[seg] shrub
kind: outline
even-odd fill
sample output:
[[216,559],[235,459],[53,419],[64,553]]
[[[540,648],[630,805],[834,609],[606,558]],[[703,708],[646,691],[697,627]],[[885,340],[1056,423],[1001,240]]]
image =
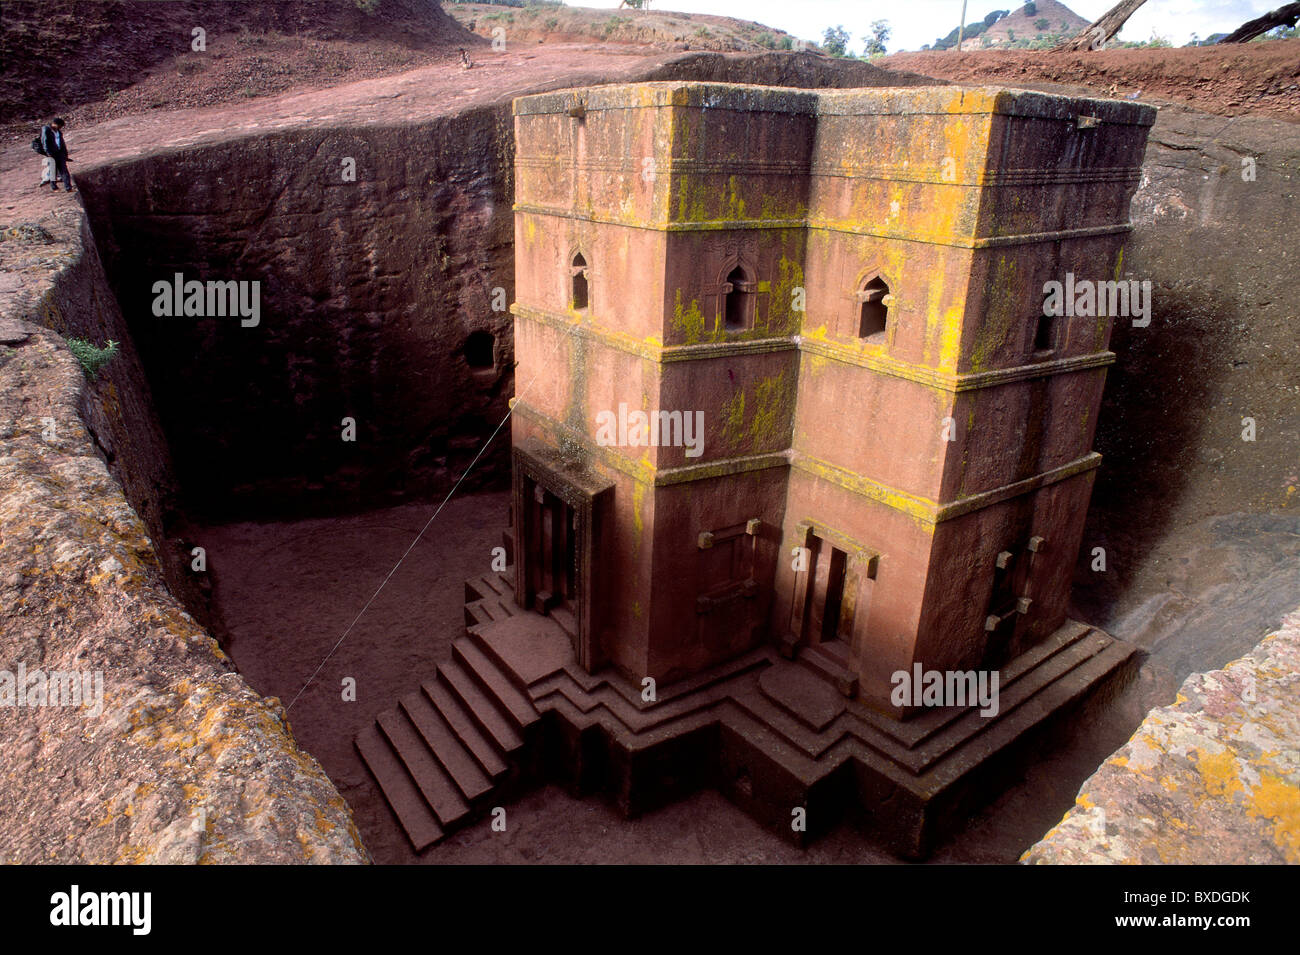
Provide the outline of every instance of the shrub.
[[99,369],[108,362],[117,356],[119,352],[119,343],[110,340],[102,347],[97,346],[89,340],[80,338],[68,339],[67,343],[74,356],[81,365],[89,380],[96,380]]

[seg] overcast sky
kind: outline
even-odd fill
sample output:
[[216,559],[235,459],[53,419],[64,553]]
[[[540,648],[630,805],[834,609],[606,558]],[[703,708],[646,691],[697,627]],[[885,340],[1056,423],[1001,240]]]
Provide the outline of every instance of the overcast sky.
[[[805,39],[819,41],[827,26],[842,25],[852,35],[851,52],[861,53],[863,35],[875,19],[887,19],[893,29],[888,51],[914,50],[941,37],[957,26],[961,13],[961,0],[762,0],[651,0],[652,9],[714,14],[758,21]],[[1186,44],[1194,33],[1203,38],[1217,32],[1229,32],[1244,22],[1283,4],[1283,0],[1147,0],[1121,31],[1120,40],[1149,40],[1153,31],[1177,45]],[[1013,10],[1022,0],[967,0],[967,23],[982,20],[987,13],[999,9]],[[1116,0],[1063,0],[1066,6],[1091,22],[1113,6]],[[572,0],[570,6],[617,7],[620,0]]]

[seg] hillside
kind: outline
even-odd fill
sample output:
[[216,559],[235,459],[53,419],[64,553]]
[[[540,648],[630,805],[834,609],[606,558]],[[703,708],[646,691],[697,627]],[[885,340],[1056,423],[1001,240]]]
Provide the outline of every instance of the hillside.
[[[1031,0],[1022,6],[994,9],[982,17],[972,16],[961,32],[963,51],[997,48],[1045,49],[1055,45],[1061,38],[1075,34],[1091,23],[1057,0]],[[953,49],[957,44],[958,28],[954,26],[950,32],[924,49],[943,50]]]
[[929,51],[893,54],[880,61],[880,65],[960,83],[1002,83],[1021,85],[1043,82],[1078,85],[1098,94],[1149,101],[1162,98],[1226,117],[1253,113],[1290,123],[1300,122],[1300,38],[1220,46],[1173,48],[1118,49],[1080,53],[1044,53],[1039,51],[994,49],[973,52]]
[[[33,125],[57,113],[66,116],[74,127],[139,113],[236,103],[288,92],[321,89],[436,64],[448,71],[460,70],[459,48],[469,48],[474,62],[484,64],[501,56],[488,45],[493,36],[503,36],[511,53],[540,45],[578,49],[596,47],[628,55],[681,51],[754,52],[792,49],[794,37],[761,24],[728,18],[655,11],[593,9],[534,4],[512,7],[447,3],[444,8],[437,0],[379,0],[365,9],[355,0],[44,0],[5,0],[0,25],[0,140],[30,139]],[[202,24],[205,31],[203,49],[193,49],[190,29],[177,24]],[[849,84],[850,64],[827,63],[825,71],[843,75],[836,84]],[[76,69],[48,69],[49,63],[76,64]]]
[[751,52],[792,49],[795,38],[783,31],[750,21],[718,16],[684,13],[666,10],[602,9],[536,3],[518,7],[470,3],[448,3],[444,8],[456,22],[482,37],[492,38],[495,30],[503,29],[506,43],[586,43],[595,42],[633,45],[671,51],[704,50],[727,52]]
[[1076,34],[1091,22],[1056,0],[1035,0],[1017,8],[985,30],[982,35],[969,42],[963,42],[963,50],[1000,47],[1031,46],[1037,41],[1054,45],[1059,38]]
[[[145,81],[160,70],[186,80],[188,98],[177,103],[171,84],[158,83],[154,101],[113,105],[105,115],[118,115],[122,109],[209,105],[233,96],[257,96],[303,86],[344,82],[420,65],[431,53],[482,42],[459,27],[435,0],[376,0],[365,9],[354,0],[172,0],[160,3],[148,0],[4,0],[0,26],[0,123],[32,122],[86,103],[101,100]],[[177,24],[193,24],[203,30],[202,49],[196,49],[191,27]]]

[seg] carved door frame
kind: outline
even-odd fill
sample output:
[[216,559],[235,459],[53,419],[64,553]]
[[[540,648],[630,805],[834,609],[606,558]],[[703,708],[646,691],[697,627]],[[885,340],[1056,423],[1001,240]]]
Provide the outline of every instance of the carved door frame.
[[[880,554],[845,536],[813,521],[801,521],[796,527],[796,544],[811,553],[814,537],[845,553],[844,579],[841,597],[839,631],[847,630],[850,635],[848,650],[851,662],[860,659],[862,636],[867,614],[859,616],[858,611],[864,581],[876,579]],[[794,571],[794,588],[789,625],[794,647],[810,646],[820,642],[820,636],[805,632],[815,582],[813,562],[810,557],[803,569]]]
[[515,445],[513,449],[513,480],[512,495],[516,525],[515,598],[518,605],[533,610],[536,597],[530,565],[539,528],[534,525],[533,488],[540,487],[572,509],[575,542],[574,593],[572,603],[575,620],[573,647],[578,662],[587,672],[594,672],[606,663],[600,643],[598,606],[595,599],[601,583],[593,578],[602,563],[596,554],[601,536],[601,524],[613,492],[612,484],[580,469],[566,468],[558,453],[549,448]]

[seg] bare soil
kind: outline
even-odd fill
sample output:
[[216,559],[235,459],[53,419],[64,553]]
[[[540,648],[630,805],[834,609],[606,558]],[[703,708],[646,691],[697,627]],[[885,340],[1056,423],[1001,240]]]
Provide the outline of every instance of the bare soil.
[[1156,49],[1120,49],[1079,53],[1015,51],[942,51],[893,54],[878,61],[882,66],[965,83],[1049,82],[1080,86],[1118,98],[1165,99],[1222,116],[1259,115],[1294,123],[1300,121],[1300,38],[1220,46]]
[[[232,91],[239,96],[247,85],[258,91],[261,76],[303,78],[311,86],[321,76],[311,53],[322,55],[325,74],[338,68],[339,54],[361,61],[355,79],[365,75],[365,60],[381,59],[401,51],[442,51],[481,42],[450,20],[436,0],[370,0],[368,11],[352,0],[88,0],[5,0],[0,30],[0,120],[34,122],[136,85],[151,74],[179,69],[184,77],[201,73],[221,59],[210,55],[215,51],[229,52],[231,40],[248,48],[251,56],[265,55],[251,72],[235,59],[216,70],[239,82]],[[275,42],[276,37],[325,42],[299,46],[296,53]],[[175,106],[198,105],[185,100],[183,83]]]
[[459,24],[485,38],[501,37],[508,43],[610,43],[669,50],[706,50],[728,52],[755,52],[792,46],[794,37],[780,30],[750,21],[726,17],[661,10],[601,9],[576,6],[537,6],[514,8],[486,4],[448,3],[444,9]]

